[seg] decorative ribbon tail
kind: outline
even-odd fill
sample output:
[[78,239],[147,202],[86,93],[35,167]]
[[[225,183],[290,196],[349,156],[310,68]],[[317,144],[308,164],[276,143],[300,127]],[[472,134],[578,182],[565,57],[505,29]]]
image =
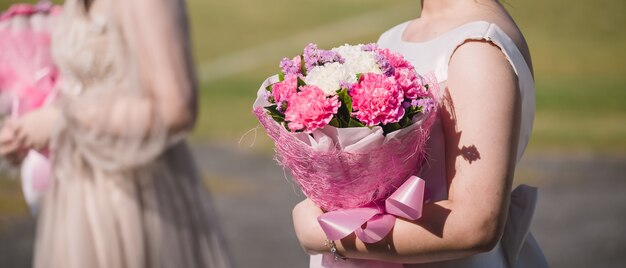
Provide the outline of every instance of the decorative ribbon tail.
[[355,233],[358,238],[365,243],[375,243],[381,240],[394,228],[395,222],[396,217],[392,215],[386,214],[380,214],[375,216],[367,222],[366,228],[359,228],[355,230]]
[[318,217],[318,221],[329,240],[339,240],[345,237],[359,229],[365,223],[377,214],[380,214],[380,210],[373,207],[365,207],[361,208],[358,208],[328,212]]
[[42,154],[34,150],[30,150],[27,155],[22,164],[21,169],[22,190],[26,201],[30,208],[32,213],[36,214],[44,194],[48,189],[52,182],[51,169],[49,160]]
[[408,180],[399,187],[385,202],[385,206],[387,213],[411,220],[416,220],[421,217],[423,208],[425,187],[425,181],[417,176],[411,176]]

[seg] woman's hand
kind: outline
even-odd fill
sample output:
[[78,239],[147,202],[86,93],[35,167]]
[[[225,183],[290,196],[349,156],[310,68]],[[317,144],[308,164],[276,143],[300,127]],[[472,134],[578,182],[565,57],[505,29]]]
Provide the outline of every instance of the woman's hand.
[[18,119],[9,120],[5,125],[0,133],[0,154],[6,157],[12,162],[16,164],[20,163],[28,150],[33,149],[38,150],[43,149],[48,146],[52,131],[60,116],[59,111],[52,106],[47,106],[29,113]]
[[17,128],[16,124],[14,120],[7,120],[0,131],[0,155],[6,158],[13,164],[17,165],[22,161],[26,154],[26,150],[22,147],[22,141],[17,138]]
[[294,207],[292,215],[293,215],[294,228],[298,239],[305,252],[309,254],[317,254],[322,253],[328,250],[325,245],[326,236],[323,231],[317,220],[318,217],[323,214],[323,211],[314,203],[309,199],[305,199]]

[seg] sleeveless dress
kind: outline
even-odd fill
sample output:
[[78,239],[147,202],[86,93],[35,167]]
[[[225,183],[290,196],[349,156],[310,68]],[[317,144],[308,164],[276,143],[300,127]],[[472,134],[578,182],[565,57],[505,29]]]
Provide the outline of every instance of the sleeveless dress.
[[[486,40],[500,48],[517,74],[521,96],[521,122],[516,161],[520,160],[528,143],[532,129],[535,109],[534,81],[530,70],[522,54],[511,39],[495,24],[484,21],[477,21],[464,24],[425,42],[418,43],[402,41],[402,35],[410,21],[396,26],[381,35],[378,41],[379,46],[400,53],[412,63],[418,73],[434,72],[439,82],[445,86],[448,76],[448,63],[455,49],[469,40]],[[435,263],[419,264],[405,264],[404,267],[424,267],[503,268],[507,267],[514,268],[531,267],[536,268],[549,267],[539,246],[529,230],[537,199],[537,189],[526,185],[520,185],[512,192],[508,218],[503,237],[493,250],[466,258]],[[445,165],[445,146],[441,122],[438,118],[431,131],[431,136],[428,142],[429,154],[429,165],[420,175],[426,182],[426,190],[430,197],[428,203],[448,199]],[[321,263],[321,254],[311,257],[311,267],[324,267]],[[389,265],[363,262],[368,267],[395,267],[403,265]],[[357,263],[349,267],[366,267]],[[331,265],[335,267],[348,267],[340,265]]]
[[[112,8],[129,8],[130,2],[110,0],[111,4],[102,16],[90,17],[81,0],[68,0],[53,33],[52,52],[62,74],[60,101],[56,104],[62,112],[61,121],[51,138],[53,185],[45,197],[39,218],[35,247],[34,267],[82,268],[161,267],[231,267],[210,197],[203,186],[184,138],[189,129],[174,132],[165,128],[163,119],[152,97],[142,86],[133,67],[133,54],[113,16],[119,15]],[[172,71],[185,70],[183,54],[188,45],[163,57],[171,57]],[[187,29],[177,29],[182,32],[171,37],[180,39],[182,44],[188,44]],[[180,83],[194,83],[185,77],[180,77]],[[129,10],[121,16],[129,16],[137,10]],[[153,107],[146,114],[142,107]],[[185,19],[182,14],[174,19]],[[172,44],[157,45],[177,46]]]

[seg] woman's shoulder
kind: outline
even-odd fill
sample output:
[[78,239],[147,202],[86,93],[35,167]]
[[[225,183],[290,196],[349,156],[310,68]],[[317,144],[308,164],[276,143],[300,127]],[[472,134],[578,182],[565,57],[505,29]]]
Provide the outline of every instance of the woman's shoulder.
[[[453,55],[469,51],[461,48],[473,43],[471,46],[476,47],[469,53],[487,52],[492,49],[499,50],[506,55],[511,64],[518,65],[525,63],[532,74],[532,66],[529,48],[521,31],[516,24],[510,17],[504,14],[500,16],[486,15],[470,16],[450,23],[449,27],[453,28],[452,32],[454,32],[449,39],[451,43],[446,55],[448,62]],[[483,43],[483,45],[478,44]]]
[[522,56],[530,69],[532,70],[532,67],[530,53],[527,43],[522,32],[515,22],[508,16],[483,16],[472,19],[475,21],[483,21],[487,23],[494,28],[498,29],[499,34],[484,37],[491,39],[496,38],[505,39],[507,40],[496,40],[504,43],[509,42],[512,48],[514,47]]

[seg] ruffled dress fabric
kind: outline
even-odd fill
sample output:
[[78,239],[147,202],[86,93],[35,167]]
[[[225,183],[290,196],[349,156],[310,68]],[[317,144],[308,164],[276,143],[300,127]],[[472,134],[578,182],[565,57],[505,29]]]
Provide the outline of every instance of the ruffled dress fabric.
[[[204,187],[184,139],[190,127],[175,131],[165,127],[167,109],[147,87],[175,82],[179,86],[165,89],[194,89],[193,67],[190,60],[188,31],[184,7],[176,1],[153,0],[109,1],[109,7],[102,14],[90,16],[81,0],[67,0],[53,35],[53,55],[62,73],[61,93],[56,104],[62,112],[62,119],[51,141],[54,184],[45,197],[38,223],[34,267],[94,268],[139,267],[227,267],[231,266],[210,196]],[[165,36],[177,41],[157,42]],[[143,27],[142,23],[155,23],[155,27]],[[174,16],[162,16],[166,12],[172,12]],[[176,94],[194,94],[190,92],[172,92]]]

